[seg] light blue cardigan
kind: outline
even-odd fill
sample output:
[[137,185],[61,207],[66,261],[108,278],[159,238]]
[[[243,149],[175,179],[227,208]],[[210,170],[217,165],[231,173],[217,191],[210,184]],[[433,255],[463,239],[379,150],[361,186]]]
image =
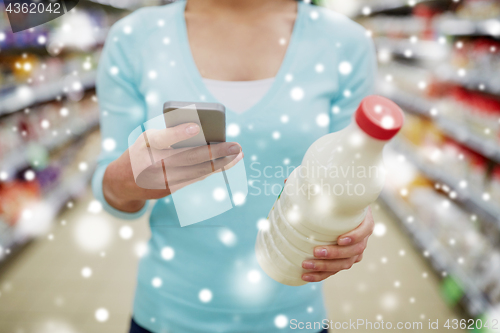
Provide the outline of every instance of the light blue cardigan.
[[[319,332],[319,325],[326,316],[320,284],[311,283],[301,287],[284,286],[267,277],[257,264],[254,249],[259,220],[266,218],[288,173],[299,165],[306,150],[319,137],[345,127],[362,98],[372,93],[376,72],[376,58],[372,40],[361,26],[332,11],[300,2],[296,21],[285,58],[270,90],[255,106],[241,114],[227,110],[227,124],[235,124],[240,130],[238,135],[227,139],[241,143],[245,156],[244,161],[249,182],[249,193],[244,204],[201,223],[181,228],[170,197],[156,201],[150,217],[151,237],[148,244],[149,251],[140,261],[133,316],[140,325],[154,332],[197,332],[204,333],[227,332],[296,332],[299,323],[316,322],[316,326],[302,331]],[[194,102],[198,101],[217,102],[204,85],[190,52],[184,17],[185,2],[181,1],[164,6],[140,9],[115,24],[110,31],[99,65],[97,89],[101,112],[102,138],[116,147],[102,152],[93,180],[93,192],[108,212],[123,219],[135,219],[146,212],[147,207],[133,214],[117,211],[105,202],[102,192],[102,178],[107,165],[127,150],[129,133],[149,119],[161,115],[163,103],[169,100]]]

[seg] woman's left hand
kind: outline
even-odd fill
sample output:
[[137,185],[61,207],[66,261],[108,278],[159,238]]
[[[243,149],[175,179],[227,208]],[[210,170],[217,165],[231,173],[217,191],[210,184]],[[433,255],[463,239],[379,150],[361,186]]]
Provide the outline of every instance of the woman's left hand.
[[303,280],[309,282],[319,282],[337,273],[342,270],[346,270],[351,268],[353,264],[362,261],[363,253],[366,248],[368,240],[374,229],[374,221],[370,207],[363,222],[355,229],[345,234],[338,237],[337,241],[337,245],[319,246],[315,247],[314,252],[315,259],[311,260],[307,260],[302,263],[302,267],[311,272],[307,272],[302,275]]

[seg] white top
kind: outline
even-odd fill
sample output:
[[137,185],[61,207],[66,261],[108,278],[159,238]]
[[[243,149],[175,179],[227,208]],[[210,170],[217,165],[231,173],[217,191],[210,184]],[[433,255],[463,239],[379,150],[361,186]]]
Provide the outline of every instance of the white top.
[[270,78],[261,80],[247,81],[222,81],[203,78],[203,81],[207,88],[214,97],[227,108],[237,113],[242,113],[248,110],[254,105],[267,93],[274,81],[274,78]]

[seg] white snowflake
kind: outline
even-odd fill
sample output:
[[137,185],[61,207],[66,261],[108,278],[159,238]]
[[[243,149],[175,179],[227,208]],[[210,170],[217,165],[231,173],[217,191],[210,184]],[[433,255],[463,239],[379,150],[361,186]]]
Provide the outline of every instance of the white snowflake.
[[330,122],[330,118],[327,114],[323,113],[320,113],[316,118],[316,122],[319,127],[326,127],[328,126]]
[[304,92],[302,88],[300,87],[295,87],[290,91],[290,95],[293,100],[298,101],[302,100],[304,96]]
[[343,75],[347,75],[351,73],[352,71],[352,66],[350,62],[344,61],[339,64],[339,72]]
[[124,226],[122,226],[119,230],[119,234],[122,239],[126,240],[130,239],[133,235],[133,230],[130,226],[126,225]]
[[96,200],[92,200],[89,204],[87,208],[88,213],[97,214],[101,212],[103,208],[101,203],[100,202]]
[[153,80],[157,78],[157,72],[153,70],[151,70],[150,72],[149,70],[148,77]]
[[214,188],[213,195],[212,193],[214,199],[217,201],[223,201],[226,197],[226,190],[222,188],[216,188],[215,190]]
[[104,322],[108,320],[109,318],[109,313],[107,309],[103,308],[98,308],[95,313],[95,317],[98,322]]
[[244,204],[246,200],[246,195],[241,192],[236,192],[233,196],[234,205],[239,206]]
[[157,288],[161,287],[163,282],[161,278],[157,277],[154,277],[151,282],[153,287],[156,288]]
[[233,123],[228,125],[226,134],[230,137],[237,137],[240,133],[240,126],[237,124]]
[[3,181],[7,180],[9,176],[7,172],[6,171],[2,171],[1,173],[0,171],[0,180]]
[[119,68],[115,66],[113,66],[109,69],[111,70],[109,71],[111,75],[115,76],[119,74]]
[[24,173],[24,177],[26,181],[33,181],[35,179],[36,175],[34,171],[32,170],[28,170]]
[[85,278],[89,278],[92,274],[92,269],[88,267],[84,267],[81,271],[81,275]]
[[151,105],[155,105],[158,104],[159,98],[158,94],[155,92],[148,92],[150,93],[147,93],[145,100],[146,99],[147,104]]
[[175,255],[175,251],[174,250],[172,247],[166,246],[168,247],[164,247],[161,251],[161,255],[164,260],[169,261],[173,259]]
[[384,116],[381,121],[381,126],[386,129],[391,129],[394,127],[395,123],[395,119],[391,116]]
[[123,28],[123,32],[128,35],[129,34],[131,34],[133,30],[131,26],[128,25]]
[[268,230],[270,225],[269,220],[265,218],[262,218],[257,221],[257,228],[260,230]]
[[210,302],[212,299],[213,295],[211,291],[212,290],[206,289],[202,289],[199,293],[199,295],[198,295],[201,302],[206,303]]
[[284,328],[287,326],[288,322],[288,317],[282,314],[279,315],[274,318],[274,323],[277,328]]
[[44,35],[39,35],[41,36],[38,36],[37,40],[38,44],[43,45],[46,43],[47,39]]
[[397,308],[399,304],[398,299],[396,295],[392,293],[388,293],[384,295],[383,296],[381,300],[381,305],[384,310],[389,311],[393,311]]
[[136,243],[135,248],[134,246],[134,251],[138,258],[141,258],[147,254],[149,250],[146,242],[141,241],[141,242]]
[[260,282],[262,277],[260,272],[257,270],[252,270],[248,272],[247,277],[248,281],[253,284],[256,284]]
[[88,170],[88,164],[85,162],[80,162],[78,166],[79,170],[83,172]]
[[105,151],[109,152],[113,151],[116,147],[116,142],[114,139],[110,138],[105,138],[102,143],[102,147]]
[[226,229],[221,230],[218,235],[219,240],[225,245],[229,247],[231,247],[235,245],[237,241],[237,238],[235,234],[230,229],[224,228]]
[[385,224],[380,222],[379,222],[377,223],[376,223],[374,228],[373,233],[375,236],[380,237],[384,236],[386,234],[387,228]]

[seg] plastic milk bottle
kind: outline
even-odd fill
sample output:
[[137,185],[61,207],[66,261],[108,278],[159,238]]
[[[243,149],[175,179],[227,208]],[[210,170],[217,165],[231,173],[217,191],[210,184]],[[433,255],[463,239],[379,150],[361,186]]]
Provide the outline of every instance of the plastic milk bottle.
[[307,284],[300,278],[305,271],[302,267],[302,262],[307,259],[314,259],[313,250],[315,246],[335,244],[338,236],[356,228],[364,219],[369,205],[375,201],[383,188],[385,177],[382,154],[385,144],[398,133],[403,124],[404,117],[400,108],[390,100],[379,96],[369,96],[362,101],[354,116],[354,121],[345,129],[322,137],[312,144],[305,155],[301,165],[292,172],[286,182],[283,190],[269,214],[267,225],[259,230],[256,245],[256,256],[261,267],[271,278],[286,285],[297,286]]

